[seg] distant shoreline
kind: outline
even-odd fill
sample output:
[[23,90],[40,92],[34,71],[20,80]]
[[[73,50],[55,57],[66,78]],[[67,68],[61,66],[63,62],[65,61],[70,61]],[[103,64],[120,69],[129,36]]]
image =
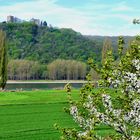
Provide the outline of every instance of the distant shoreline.
[[19,84],[17,83],[21,84],[24,83],[22,84],[27,83],[38,83],[36,84],[43,83],[85,83],[88,81],[82,80],[49,80],[51,81],[47,80],[26,80],[28,81],[24,80],[9,80],[8,79],[7,84],[13,84],[15,83]]

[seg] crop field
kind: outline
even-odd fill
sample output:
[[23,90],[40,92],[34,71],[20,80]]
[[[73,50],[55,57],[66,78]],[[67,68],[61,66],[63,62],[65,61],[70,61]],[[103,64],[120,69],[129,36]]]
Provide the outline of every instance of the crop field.
[[[64,111],[64,107],[68,107],[68,103],[67,94],[65,91],[61,90],[48,90],[44,91],[40,91],[10,92],[1,92],[0,95],[0,140],[59,140],[61,133],[57,130],[55,130],[54,125],[56,122],[60,126],[64,128],[77,128],[78,130],[78,125],[75,123],[70,115]],[[102,135],[106,135],[108,133],[114,133],[111,129],[105,126],[99,126],[101,127],[97,128],[97,132]],[[79,91],[77,90],[73,90],[72,95],[74,100],[78,100],[79,98]]]

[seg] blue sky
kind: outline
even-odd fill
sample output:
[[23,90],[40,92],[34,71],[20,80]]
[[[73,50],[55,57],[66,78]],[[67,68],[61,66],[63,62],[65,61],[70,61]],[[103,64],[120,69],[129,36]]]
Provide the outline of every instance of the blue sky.
[[40,20],[45,20],[50,24],[53,26],[61,28],[71,28],[86,35],[107,35],[111,36],[124,35],[135,35],[140,33],[140,25],[133,25],[131,21],[135,18],[140,18],[140,0],[0,0],[0,21],[2,21],[6,20],[7,15],[13,15],[22,19],[26,20],[30,20],[32,17],[42,19]]

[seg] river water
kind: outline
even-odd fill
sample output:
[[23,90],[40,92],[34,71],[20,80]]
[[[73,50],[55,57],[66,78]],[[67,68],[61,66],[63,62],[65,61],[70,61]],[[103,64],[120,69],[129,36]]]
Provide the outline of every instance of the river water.
[[[34,90],[41,89],[39,90],[52,89],[63,89],[66,84],[67,83],[36,83],[32,82],[34,83],[7,83],[6,88],[8,90]],[[73,88],[74,88],[78,89],[82,87],[83,83],[70,83],[72,87]]]

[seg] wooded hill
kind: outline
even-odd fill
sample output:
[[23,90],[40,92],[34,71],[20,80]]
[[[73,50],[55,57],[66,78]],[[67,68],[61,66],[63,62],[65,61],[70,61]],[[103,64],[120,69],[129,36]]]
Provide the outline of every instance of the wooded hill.
[[[7,34],[8,39],[9,41],[8,50],[9,58],[12,59],[25,59],[29,60],[38,61],[42,63],[48,63],[54,61],[52,60],[61,59],[71,59],[78,60],[86,62],[89,57],[93,57],[96,62],[100,63],[101,59],[101,52],[103,44],[103,42],[106,37],[107,36],[84,36],[77,32],[71,29],[61,29],[53,27],[42,26],[38,26],[32,23],[28,22],[23,22],[25,23],[1,23],[0,25],[0,29],[3,29]],[[115,51],[117,47],[117,41],[118,37],[108,37],[113,41],[112,45],[114,49]],[[133,38],[128,36],[129,37],[125,37],[126,41],[126,43],[129,43],[127,42]]]
[[[81,61],[86,63],[89,57],[93,58],[94,59],[96,63],[101,64],[101,53],[104,40],[107,37],[95,36],[84,36],[77,32],[71,29],[63,29],[65,28],[60,29],[55,27],[42,26],[38,26],[35,24],[29,22],[25,22],[23,23],[0,23],[0,29],[2,29],[6,32],[8,41],[8,50],[9,60],[13,60],[9,62],[9,74],[10,72],[9,77],[11,79],[35,79],[32,77],[37,77],[37,79],[44,78],[48,76],[49,78],[49,72],[46,72],[47,68],[46,68],[48,64],[52,63],[56,60],[58,59],[60,60],[55,62],[60,62],[62,58],[62,60],[72,60]],[[114,55],[117,60],[117,37],[108,37],[113,41],[112,45],[115,51],[114,50]],[[30,70],[30,71],[34,73],[33,76],[28,73],[29,66],[26,71],[27,62],[30,65],[35,64],[35,68]],[[131,37],[125,37],[127,43],[133,38]],[[25,76],[22,76],[20,70],[22,69],[23,70],[22,74]],[[17,61],[19,60],[27,60],[29,61]],[[18,76],[16,73],[20,73]],[[26,73],[24,75],[24,70]],[[38,66],[38,71],[37,68],[37,64]],[[61,77],[66,77],[67,76],[63,76]],[[60,77],[59,77],[60,80],[62,78]],[[23,64],[19,64],[22,63],[23,62]],[[32,62],[34,61],[35,63]],[[67,75],[69,74],[64,74]],[[83,80],[83,75],[82,78]],[[24,65],[24,69],[23,68]]]
[[36,61],[38,61],[42,63],[48,63],[54,61],[52,60],[61,59],[72,59],[76,60],[85,61],[90,57],[94,58],[98,63],[101,59],[100,55],[102,44],[102,42],[98,41],[94,41],[81,35],[81,34],[76,32],[71,29],[60,29],[52,27],[47,27],[38,26],[32,23],[24,22],[26,23],[1,23],[0,26],[4,31],[6,31],[9,42],[8,49],[9,57],[12,59],[26,59]]

